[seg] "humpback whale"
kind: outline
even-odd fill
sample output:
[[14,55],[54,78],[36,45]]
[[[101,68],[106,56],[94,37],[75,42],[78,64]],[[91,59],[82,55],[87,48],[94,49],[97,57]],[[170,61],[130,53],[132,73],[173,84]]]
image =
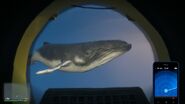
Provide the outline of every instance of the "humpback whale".
[[36,74],[43,74],[50,73],[54,71],[59,69],[60,70],[70,72],[85,72],[95,68],[104,64],[125,53],[131,49],[131,44],[121,40],[102,40],[98,41],[92,41],[79,43],[63,44],[56,44],[44,42],[44,43],[31,57],[31,63],[37,62],[38,61],[44,64],[50,68],[46,69],[37,72]]

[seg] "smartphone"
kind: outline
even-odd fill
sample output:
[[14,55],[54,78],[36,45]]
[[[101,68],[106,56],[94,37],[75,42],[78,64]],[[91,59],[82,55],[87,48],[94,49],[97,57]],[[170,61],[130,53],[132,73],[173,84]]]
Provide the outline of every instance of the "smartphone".
[[178,95],[179,89],[178,85],[179,81],[179,74],[178,76],[179,70],[179,66],[178,62],[154,62],[153,67],[153,86],[154,100],[154,104],[180,104],[178,103],[179,99],[179,93]]

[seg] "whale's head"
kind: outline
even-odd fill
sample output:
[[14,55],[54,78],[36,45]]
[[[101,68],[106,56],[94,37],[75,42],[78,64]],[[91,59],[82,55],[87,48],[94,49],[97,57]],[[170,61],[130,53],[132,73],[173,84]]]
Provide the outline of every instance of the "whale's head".
[[108,40],[106,41],[101,41],[98,43],[96,44],[98,45],[100,43],[99,48],[98,46],[96,47],[104,50],[106,50],[104,51],[110,53],[119,52],[124,53],[130,50],[131,48],[131,44],[128,43],[124,41],[120,40]]
[[89,63],[93,63],[93,62],[97,64],[98,64],[98,66],[103,64],[127,52],[131,49],[131,44],[128,43],[124,41],[120,40],[108,40],[104,41],[98,41],[95,43],[91,43],[93,44],[89,47],[85,47],[87,48],[86,53],[87,56],[89,60]]

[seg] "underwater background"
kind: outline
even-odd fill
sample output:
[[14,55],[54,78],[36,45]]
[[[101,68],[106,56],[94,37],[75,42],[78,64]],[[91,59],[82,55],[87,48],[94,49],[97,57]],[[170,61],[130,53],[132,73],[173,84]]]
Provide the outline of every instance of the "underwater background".
[[[27,72],[28,77],[30,84],[33,97],[36,104],[40,104],[39,103],[45,91],[49,88],[95,88],[118,87],[134,87],[138,86],[142,88],[149,101],[151,100],[152,96],[152,67],[154,60],[154,54],[152,50],[151,46],[149,42],[142,31],[131,21],[130,21],[124,16],[115,11],[108,9],[96,10],[98,9],[88,9],[75,7],[60,13],[56,18],[56,19],[48,21],[47,25],[43,29],[39,34],[32,47],[31,54],[35,52],[39,48],[43,45],[44,42],[57,43],[77,43],[90,41],[105,40],[123,40],[127,42],[132,44],[131,50],[119,57],[101,66],[90,71],[85,72],[81,73],[76,73],[66,72],[58,70],[48,74],[38,75],[35,73],[48,67],[41,63],[34,64],[30,66]],[[98,6],[92,5],[99,8],[103,6]]]

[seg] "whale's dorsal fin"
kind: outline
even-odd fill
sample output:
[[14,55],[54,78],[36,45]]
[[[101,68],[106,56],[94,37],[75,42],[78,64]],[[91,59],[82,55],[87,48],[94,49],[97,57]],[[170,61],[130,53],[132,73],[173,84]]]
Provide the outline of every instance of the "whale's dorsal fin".
[[43,45],[47,45],[52,43],[46,42],[44,42]]

